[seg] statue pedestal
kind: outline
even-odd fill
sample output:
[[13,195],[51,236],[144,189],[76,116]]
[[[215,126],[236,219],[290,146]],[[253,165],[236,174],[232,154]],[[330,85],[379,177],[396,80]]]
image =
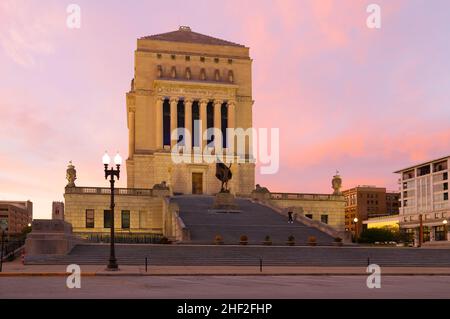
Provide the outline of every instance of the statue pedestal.
[[214,201],[213,207],[212,207],[214,211],[219,212],[239,212],[238,210],[238,206],[235,202],[235,196],[232,194],[228,192],[220,192],[216,194]]

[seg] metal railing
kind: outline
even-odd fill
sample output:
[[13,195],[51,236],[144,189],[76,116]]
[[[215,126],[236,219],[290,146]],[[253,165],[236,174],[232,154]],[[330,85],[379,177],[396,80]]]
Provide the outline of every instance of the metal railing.
[[302,200],[329,200],[340,199],[343,197],[341,196],[326,194],[314,194],[292,193],[270,193],[270,199],[275,200],[297,200],[295,199]]
[[[108,195],[112,194],[110,188],[92,187],[67,187],[65,190],[66,194],[77,194]],[[153,195],[153,189],[144,189],[122,188],[116,188],[114,194],[118,195],[139,196],[149,196]]]

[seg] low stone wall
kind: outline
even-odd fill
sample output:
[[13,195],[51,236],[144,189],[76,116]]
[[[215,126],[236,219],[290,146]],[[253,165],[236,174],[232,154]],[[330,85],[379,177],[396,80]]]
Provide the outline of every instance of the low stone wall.
[[32,232],[27,237],[25,244],[25,250],[26,256],[57,255],[64,255],[70,252],[75,245],[81,242],[80,239],[73,235],[71,224],[61,220],[34,220],[32,224]]

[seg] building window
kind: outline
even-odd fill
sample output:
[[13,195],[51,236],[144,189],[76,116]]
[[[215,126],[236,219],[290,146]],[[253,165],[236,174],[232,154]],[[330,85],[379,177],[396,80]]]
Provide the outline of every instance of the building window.
[[417,169],[418,171],[418,176],[422,176],[425,175],[430,174],[430,165],[425,165],[427,166],[423,166]]
[[163,105],[163,145],[171,145],[170,132],[171,134],[170,127],[170,116],[171,118],[170,111],[170,104],[169,99],[165,99]]
[[184,138],[185,134],[184,130],[185,126],[185,109],[184,102],[183,100],[179,100],[177,106],[177,120],[178,130],[177,128],[178,135],[177,144],[185,146],[186,144]]
[[200,117],[199,110],[199,103],[198,101],[194,101],[192,105],[192,130],[193,130],[191,138],[192,138],[192,144],[190,144],[194,147],[199,147],[200,145],[199,143],[201,127],[200,129],[199,125],[199,121]]
[[158,53],[157,56],[158,59],[161,59],[162,57],[162,55]]
[[328,215],[324,214],[322,215],[321,216],[321,222],[323,223],[328,224]]
[[443,200],[446,201],[448,200],[448,193],[444,193],[443,196]]
[[228,59],[228,64],[232,64],[233,62],[233,60],[232,59]]
[[223,148],[227,148],[227,141],[228,135],[227,137],[228,118],[228,108],[226,103],[223,103],[221,107],[221,124],[222,138],[223,138],[222,142],[222,146]]
[[205,61],[205,57],[200,57],[200,61],[204,63]]
[[448,183],[447,182],[443,184],[443,190],[448,190]]
[[175,55],[171,55],[171,59],[174,60],[176,59],[176,56]]
[[310,219],[313,219],[313,214],[305,214],[305,218],[306,217]]
[[185,60],[188,61],[190,61],[190,56],[185,56]]
[[111,228],[112,220],[112,215],[110,210],[104,210],[104,228]]
[[121,221],[122,229],[129,229],[130,227],[130,211],[126,210],[123,210],[121,213]]
[[94,210],[92,209],[86,209],[86,228],[94,228],[95,226],[95,217]]
[[[209,101],[207,105],[207,129],[215,127],[214,126],[214,107],[213,102]],[[207,144],[208,144],[214,141],[214,135],[212,135],[210,139],[207,140]]]
[[219,58],[214,58],[214,62],[217,63],[219,63]]
[[443,175],[443,180],[447,180],[448,178],[448,172],[444,172]]

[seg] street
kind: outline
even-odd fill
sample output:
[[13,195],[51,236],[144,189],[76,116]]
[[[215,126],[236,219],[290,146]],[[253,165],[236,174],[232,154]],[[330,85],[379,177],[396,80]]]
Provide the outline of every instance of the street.
[[399,298],[450,298],[450,276],[382,276],[380,289],[369,289],[366,285],[367,276],[105,276],[81,277],[81,288],[68,289],[66,285],[66,277],[29,277],[6,277],[0,278],[0,298],[149,298],[179,299],[188,298],[267,298],[271,299],[282,298],[292,299],[313,298],[384,298],[392,299]]

